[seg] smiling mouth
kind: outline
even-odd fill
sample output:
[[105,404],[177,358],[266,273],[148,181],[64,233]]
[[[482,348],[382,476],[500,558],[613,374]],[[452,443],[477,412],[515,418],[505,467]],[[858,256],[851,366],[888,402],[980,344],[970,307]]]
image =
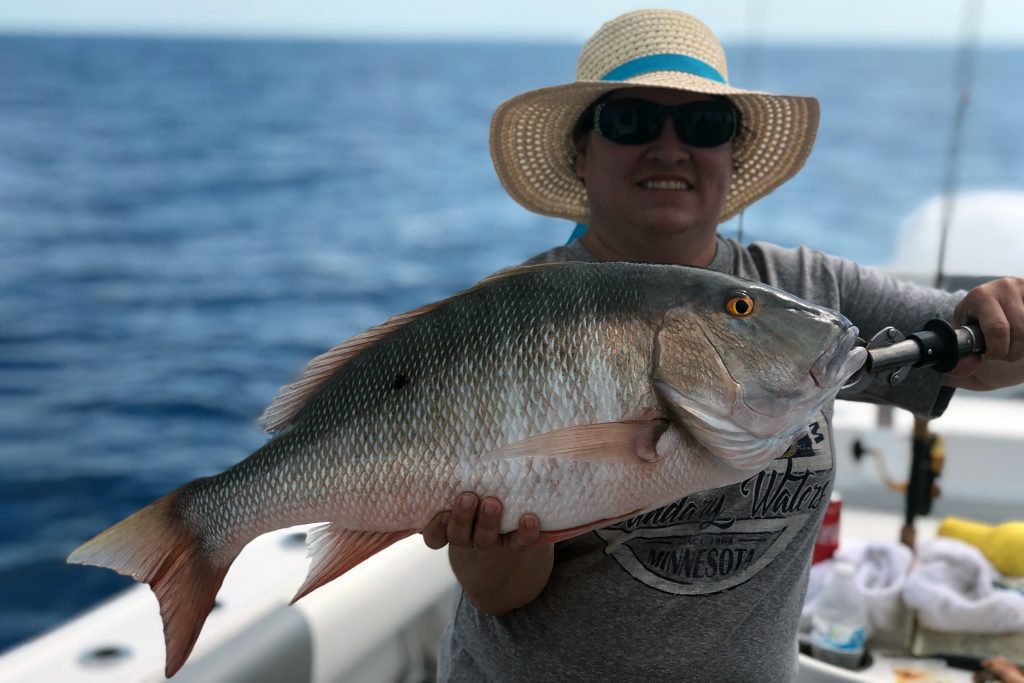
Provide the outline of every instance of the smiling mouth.
[[637,183],[641,188],[653,190],[661,190],[680,191],[691,190],[692,186],[687,182],[680,180],[674,180],[661,179],[657,180],[648,180]]

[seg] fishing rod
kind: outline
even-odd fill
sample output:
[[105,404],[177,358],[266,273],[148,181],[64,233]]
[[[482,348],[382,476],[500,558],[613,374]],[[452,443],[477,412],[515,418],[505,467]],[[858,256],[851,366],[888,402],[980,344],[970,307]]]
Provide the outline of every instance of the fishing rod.
[[[945,282],[945,260],[948,237],[951,227],[957,191],[961,141],[968,107],[970,103],[980,32],[982,8],[984,0],[963,0],[961,21],[961,42],[957,62],[957,102],[951,135],[943,192],[938,261],[934,286],[941,289]],[[900,535],[901,541],[912,550],[916,545],[915,516],[930,514],[933,499],[939,494],[933,483],[941,471],[945,455],[941,438],[929,430],[929,418],[915,417],[912,438],[910,476],[906,491],[905,522]]]
[[984,353],[985,343],[980,327],[973,323],[955,329],[947,321],[936,318],[927,322],[921,331],[905,336],[894,327],[886,327],[873,336],[869,341],[859,340],[867,350],[867,358],[863,366],[852,375],[839,393],[839,397],[843,398],[859,394],[881,378],[891,386],[896,386],[903,382],[912,368],[929,367],[938,372],[947,372],[955,367],[963,355]]
[[[840,398],[848,398],[864,391],[877,381],[885,381],[892,387],[901,384],[912,368],[929,367],[938,372],[947,372],[955,367],[964,355],[984,353],[985,343],[980,327],[976,324],[969,324],[956,329],[943,319],[934,319],[927,322],[922,330],[906,337],[893,327],[886,327],[867,341],[860,340],[867,350],[867,357],[863,366],[852,375],[839,393]],[[938,494],[936,483],[944,464],[945,452],[941,438],[928,430],[928,420],[916,419],[913,430],[910,473],[908,483],[897,487],[905,492],[905,520],[900,536],[903,543],[913,550],[916,539],[914,519],[931,513],[932,501]],[[865,451],[858,441],[853,455],[859,458]]]

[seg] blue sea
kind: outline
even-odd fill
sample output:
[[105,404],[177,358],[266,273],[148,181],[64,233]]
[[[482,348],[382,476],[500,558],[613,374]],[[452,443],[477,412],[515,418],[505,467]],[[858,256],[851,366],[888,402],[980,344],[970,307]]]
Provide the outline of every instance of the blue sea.
[[[495,270],[566,241],[569,223],[529,214],[504,195],[487,153],[490,114],[500,102],[525,90],[572,80],[579,45],[264,41],[0,36],[0,650],[63,621],[131,583],[109,571],[64,565],[70,549],[173,487],[232,465],[264,441],[255,419],[280,385],[291,379],[310,357],[388,316],[453,293]],[[817,96],[824,114],[815,152],[801,175],[745,213],[745,238],[812,246],[877,265],[889,259],[900,219],[942,188],[956,96],[954,49],[735,47],[731,81],[745,87]],[[1024,188],[1023,90],[1024,52],[982,51],[978,61],[958,174],[961,188]],[[722,231],[735,235],[735,220]]]

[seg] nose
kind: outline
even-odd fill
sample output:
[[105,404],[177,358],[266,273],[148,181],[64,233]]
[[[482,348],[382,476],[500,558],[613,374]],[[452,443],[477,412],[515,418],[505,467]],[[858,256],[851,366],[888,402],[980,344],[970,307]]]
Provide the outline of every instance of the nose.
[[658,160],[667,163],[679,163],[690,159],[690,151],[687,145],[680,140],[675,131],[674,123],[671,117],[667,116],[663,122],[660,135],[653,141],[649,145],[647,154],[649,158]]

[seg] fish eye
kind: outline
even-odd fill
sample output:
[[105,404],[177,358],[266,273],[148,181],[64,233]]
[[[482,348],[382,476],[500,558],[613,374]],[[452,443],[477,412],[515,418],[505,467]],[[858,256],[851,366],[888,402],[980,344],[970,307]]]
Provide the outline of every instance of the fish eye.
[[738,317],[746,317],[752,314],[754,310],[754,300],[745,293],[739,293],[729,298],[726,303],[726,311],[731,315]]

